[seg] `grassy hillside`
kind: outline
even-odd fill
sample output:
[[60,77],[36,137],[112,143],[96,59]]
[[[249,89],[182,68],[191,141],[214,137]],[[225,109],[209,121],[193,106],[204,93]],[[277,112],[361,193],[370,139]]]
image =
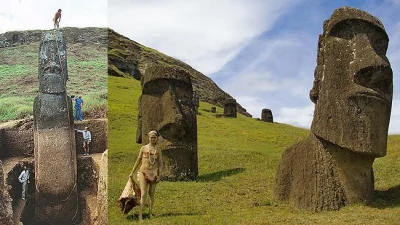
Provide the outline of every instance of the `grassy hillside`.
[[[376,160],[374,165],[375,171],[376,199],[371,206],[358,205],[346,207],[339,211],[318,213],[319,214],[298,210],[274,200],[272,195],[276,169],[283,150],[292,144],[308,136],[309,131],[283,124],[271,124],[262,122],[240,115],[237,119],[221,118],[216,118],[214,114],[204,111],[211,108],[210,104],[201,102],[199,110],[198,123],[198,137],[199,177],[197,182],[161,182],[156,188],[155,218],[151,220],[145,219],[144,224],[323,224],[399,224],[400,212],[400,148],[400,136],[390,136],[389,142],[388,156]],[[135,141],[137,118],[137,100],[141,92],[140,83],[133,79],[114,77],[109,76],[109,94],[108,114],[109,126],[109,224],[130,224],[137,221],[137,207],[127,215],[120,214],[117,205],[117,200],[123,189],[136,158],[140,147]],[[217,107],[217,112],[222,113],[222,108]],[[145,209],[145,217],[149,210]]]
[[[35,41],[13,47],[8,47],[0,48],[0,122],[9,120],[22,118],[32,114],[33,104],[33,99],[37,95],[39,90],[38,73],[38,54],[40,42]],[[67,42],[67,53],[69,81],[67,83],[67,95],[82,95],[85,102],[84,113],[92,113],[105,110],[107,102],[107,45],[103,44],[87,43],[86,44],[72,42]],[[90,32],[82,29],[70,28],[64,32],[76,32],[76,36],[83,35],[81,32]],[[104,29],[105,34],[108,32]]]

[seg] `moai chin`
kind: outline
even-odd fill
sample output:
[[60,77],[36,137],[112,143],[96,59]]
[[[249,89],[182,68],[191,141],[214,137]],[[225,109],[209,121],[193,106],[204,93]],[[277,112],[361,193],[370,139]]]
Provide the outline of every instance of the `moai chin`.
[[225,101],[224,106],[224,117],[228,117],[237,118],[237,103],[235,99],[231,98],[227,98]]
[[66,45],[61,31],[48,31],[43,34],[39,52],[39,66],[38,75],[40,92],[34,101],[33,109],[34,113],[35,175],[36,188],[35,197],[35,224],[73,224],[77,217],[78,212],[77,177],[77,169],[75,143],[75,136],[73,125],[72,103],[70,97],[66,95],[67,68]]
[[192,85],[189,74],[186,71],[172,67],[154,66],[147,69],[142,80],[142,94],[139,99],[139,115],[137,135],[137,143],[147,144],[149,140],[148,133],[152,130],[158,131],[159,135],[158,145],[163,155],[163,163],[162,178],[170,180],[192,180],[196,179],[198,172],[197,141],[197,114],[195,106],[193,103],[193,92]]
[[334,11],[329,20],[325,21],[323,32],[319,39],[317,65],[315,69],[315,75],[314,85],[310,93],[310,98],[315,104],[315,109],[310,136],[306,139],[285,150],[280,163],[276,177],[276,197],[298,207],[315,211],[334,210],[350,204],[370,202],[373,196],[374,186],[374,179],[372,165],[375,158],[385,156],[389,122],[392,102],[392,70],[386,55],[389,39],[381,22],[366,12],[355,8],[343,7]]
[[261,120],[266,122],[270,122],[273,123],[273,118],[272,111],[269,109],[263,109],[261,115]]

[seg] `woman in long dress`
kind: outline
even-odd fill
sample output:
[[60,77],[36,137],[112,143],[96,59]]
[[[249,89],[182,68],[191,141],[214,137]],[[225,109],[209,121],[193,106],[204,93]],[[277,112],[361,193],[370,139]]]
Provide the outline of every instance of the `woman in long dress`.
[[149,131],[149,144],[141,147],[138,157],[130,175],[130,178],[133,179],[135,171],[139,168],[139,182],[141,193],[140,205],[139,210],[139,221],[143,221],[142,213],[144,204],[147,198],[148,193],[150,197],[149,206],[149,216],[151,219],[154,202],[154,197],[156,185],[159,181],[161,176],[162,160],[162,152],[158,149],[157,142],[158,136],[156,131]]

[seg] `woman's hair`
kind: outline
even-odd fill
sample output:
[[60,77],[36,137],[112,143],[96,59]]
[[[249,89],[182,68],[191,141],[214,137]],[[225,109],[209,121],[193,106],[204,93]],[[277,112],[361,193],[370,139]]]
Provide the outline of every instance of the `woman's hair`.
[[158,133],[155,131],[151,131],[149,132],[149,136],[151,136],[153,134],[157,136],[158,136]]

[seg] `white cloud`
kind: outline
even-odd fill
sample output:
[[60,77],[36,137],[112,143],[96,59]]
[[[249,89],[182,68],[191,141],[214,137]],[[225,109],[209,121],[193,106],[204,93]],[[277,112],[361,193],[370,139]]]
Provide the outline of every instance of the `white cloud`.
[[8,31],[40,29],[53,29],[53,25],[52,18],[59,8],[62,9],[62,16],[60,24],[60,27],[107,27],[107,0],[70,0],[66,1],[48,0],[6,0],[4,3],[2,0],[0,11],[0,34]]
[[391,117],[389,127],[389,133],[392,134],[400,134],[400,100],[396,99],[397,100],[393,100],[392,105]]
[[274,115],[274,121],[282,123],[290,124],[296,126],[305,128],[309,129],[310,128],[313,117],[314,109],[315,108],[314,104],[311,104],[306,106],[297,108],[286,107],[280,108],[278,112],[276,118]]
[[261,0],[238,0],[234,1],[226,0],[202,0],[190,1],[172,0],[134,1],[121,0],[109,2],[109,26],[118,32],[140,43],[182,60],[204,73],[209,74],[217,71],[226,63],[232,59],[245,45],[251,39],[270,29],[281,15],[285,13],[289,7],[293,7],[298,0],[294,1],[285,0],[281,1]]

